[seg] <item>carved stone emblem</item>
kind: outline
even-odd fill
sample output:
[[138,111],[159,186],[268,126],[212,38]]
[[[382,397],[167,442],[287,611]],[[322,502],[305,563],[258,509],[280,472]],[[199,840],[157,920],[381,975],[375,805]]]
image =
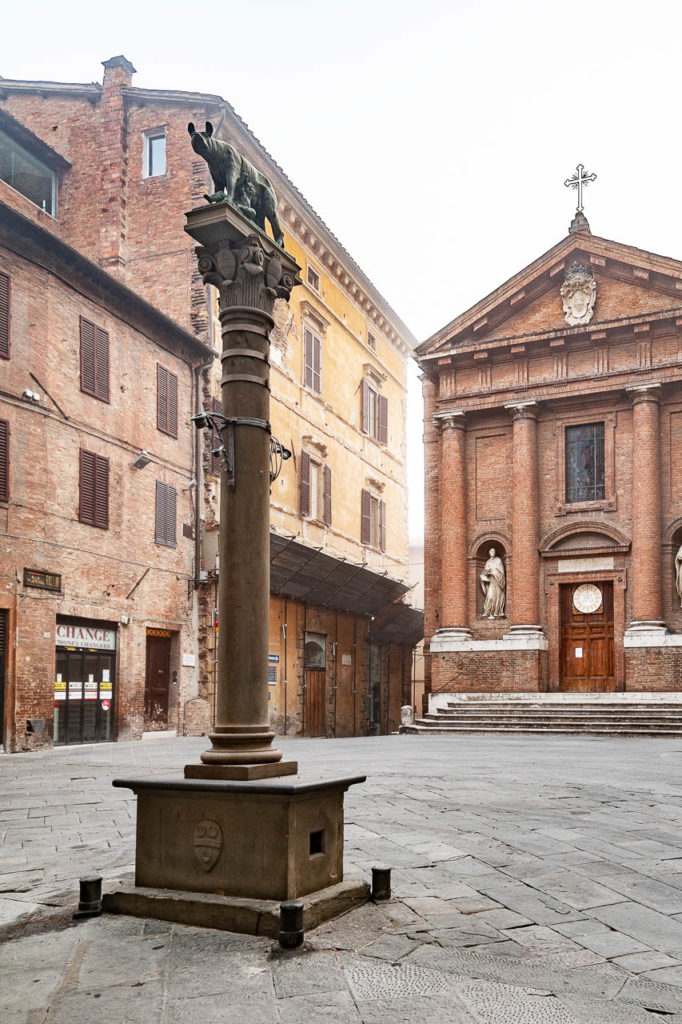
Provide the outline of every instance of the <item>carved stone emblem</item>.
[[592,271],[587,267],[574,261],[566,272],[561,291],[565,322],[571,326],[589,323],[592,318],[597,294],[597,285]]
[[573,597],[573,603],[576,610],[583,614],[591,614],[595,613],[601,608],[602,602],[602,591],[597,585],[588,583],[578,586],[574,592]]
[[195,828],[193,845],[195,854],[200,865],[204,871],[209,872],[215,867],[223,847],[223,835],[219,823],[210,819],[202,819]]

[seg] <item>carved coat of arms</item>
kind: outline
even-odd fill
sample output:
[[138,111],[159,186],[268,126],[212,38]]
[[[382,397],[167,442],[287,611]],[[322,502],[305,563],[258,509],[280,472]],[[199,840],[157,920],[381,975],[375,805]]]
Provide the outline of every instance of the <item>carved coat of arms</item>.
[[194,834],[193,846],[195,854],[200,865],[204,871],[209,872],[215,867],[223,847],[223,836],[221,828],[217,821],[209,819],[202,819],[196,826]]
[[596,280],[591,270],[575,260],[566,272],[561,292],[565,322],[571,326],[589,323],[593,315],[597,292]]

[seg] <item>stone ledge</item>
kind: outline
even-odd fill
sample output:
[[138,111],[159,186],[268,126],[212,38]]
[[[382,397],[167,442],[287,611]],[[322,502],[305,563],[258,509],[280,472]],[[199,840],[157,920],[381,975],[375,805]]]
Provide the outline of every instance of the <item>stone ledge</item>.
[[[123,885],[116,890],[103,896],[103,908],[108,912],[234,932],[276,938],[278,934],[280,901],[227,897],[218,895]],[[307,931],[368,901],[370,893],[370,885],[363,880],[349,879],[300,898],[304,906],[304,927]]]
[[431,638],[430,649],[431,654],[448,653],[469,653],[512,651],[548,651],[548,641],[546,637],[540,634],[534,634],[507,636],[497,639],[485,639],[481,640],[467,639],[457,639],[446,637],[439,638],[437,634]]

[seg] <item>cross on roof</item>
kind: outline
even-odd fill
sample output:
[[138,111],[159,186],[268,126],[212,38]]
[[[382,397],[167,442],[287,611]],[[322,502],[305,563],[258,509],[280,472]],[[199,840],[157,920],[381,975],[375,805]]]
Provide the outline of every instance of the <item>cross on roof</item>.
[[578,190],[578,199],[577,212],[583,212],[582,190],[591,182],[595,181],[597,177],[595,173],[584,174],[584,165],[578,164],[576,168],[576,173],[571,177],[565,180],[564,185],[569,188]]

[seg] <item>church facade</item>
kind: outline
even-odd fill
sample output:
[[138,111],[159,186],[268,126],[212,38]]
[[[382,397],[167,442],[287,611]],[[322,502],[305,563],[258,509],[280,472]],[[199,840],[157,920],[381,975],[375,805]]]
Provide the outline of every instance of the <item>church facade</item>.
[[426,493],[425,588],[426,696],[471,692],[640,692],[682,691],[682,263],[592,235],[584,215],[578,213],[567,238],[422,344],[416,353],[423,374]]

